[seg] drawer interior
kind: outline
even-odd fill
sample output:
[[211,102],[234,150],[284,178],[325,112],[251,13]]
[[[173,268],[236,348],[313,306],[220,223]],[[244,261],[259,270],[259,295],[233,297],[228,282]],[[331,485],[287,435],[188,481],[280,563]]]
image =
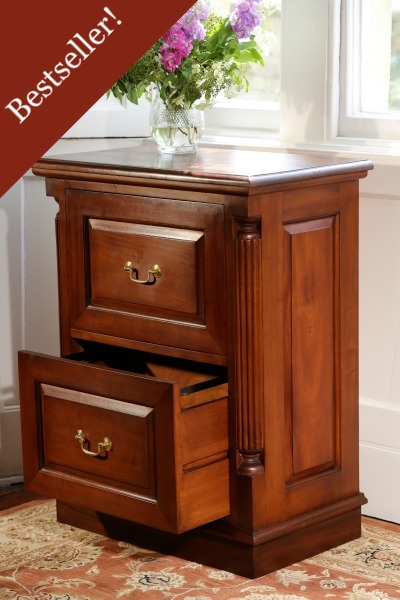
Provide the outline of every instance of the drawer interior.
[[161,381],[178,384],[181,401],[181,409],[183,410],[227,396],[228,391],[227,376],[227,368],[219,365],[213,365],[182,359],[178,359],[155,354],[89,342],[83,344],[83,351],[69,356],[68,358],[74,361],[98,365],[103,367],[149,377],[153,377]]

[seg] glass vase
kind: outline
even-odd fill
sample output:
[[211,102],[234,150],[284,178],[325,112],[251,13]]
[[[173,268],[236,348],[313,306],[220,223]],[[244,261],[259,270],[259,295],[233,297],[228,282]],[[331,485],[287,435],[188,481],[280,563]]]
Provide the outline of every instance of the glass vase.
[[180,154],[196,152],[198,143],[204,130],[204,112],[195,108],[170,110],[165,105],[161,99],[157,96],[152,103],[150,113],[150,124],[152,136],[157,144],[159,152],[163,153]]

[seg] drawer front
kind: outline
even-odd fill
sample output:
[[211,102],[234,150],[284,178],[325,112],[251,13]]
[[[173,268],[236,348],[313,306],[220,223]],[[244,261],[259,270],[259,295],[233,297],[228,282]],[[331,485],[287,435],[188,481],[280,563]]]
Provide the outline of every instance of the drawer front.
[[24,352],[19,352],[19,363],[21,416],[25,483],[32,491],[170,532],[179,533],[229,515],[227,398],[219,397],[213,402],[182,409],[179,384],[98,366]]
[[48,469],[59,470],[88,480],[131,490],[149,500],[156,500],[155,475],[155,407],[146,407],[109,398],[106,401],[101,397],[43,383],[41,387],[41,419],[43,434],[43,468]]
[[66,219],[60,218],[61,231],[59,253],[59,262],[63,335],[81,339],[104,340],[108,336],[122,345],[139,348],[146,344],[219,356],[226,356],[226,314],[224,236],[224,210],[222,205],[183,201],[67,190],[64,210]]
[[119,312],[138,313],[155,317],[160,314],[183,312],[190,315],[191,320],[204,315],[204,306],[200,305],[203,298],[198,294],[197,277],[199,266],[196,260],[202,249],[204,233],[200,231],[108,221],[104,219],[89,219],[88,224],[89,231],[90,279],[91,300],[92,306],[103,307]]

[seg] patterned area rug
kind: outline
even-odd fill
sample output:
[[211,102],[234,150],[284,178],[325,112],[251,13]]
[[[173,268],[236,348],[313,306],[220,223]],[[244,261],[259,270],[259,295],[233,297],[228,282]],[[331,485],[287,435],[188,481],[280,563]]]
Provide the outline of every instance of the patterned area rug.
[[400,600],[400,526],[363,518],[363,533],[360,539],[255,580],[250,580],[222,571],[147,550],[58,523],[56,519],[55,502],[42,500],[0,512],[0,600],[98,600],[132,598],[136,600],[335,600]]

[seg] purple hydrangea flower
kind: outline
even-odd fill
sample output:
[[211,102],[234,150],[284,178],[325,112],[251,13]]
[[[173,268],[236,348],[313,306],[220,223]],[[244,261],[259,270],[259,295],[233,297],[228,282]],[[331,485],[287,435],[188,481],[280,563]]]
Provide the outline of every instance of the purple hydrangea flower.
[[176,24],[161,38],[164,43],[163,46],[168,46],[171,50],[175,50],[184,56],[186,56],[190,53],[192,49],[192,45],[190,39],[186,35],[184,31],[180,28],[179,24]]
[[192,20],[190,21],[184,18],[182,18],[179,22],[182,28],[182,30],[188,39],[194,40],[197,39],[204,39],[205,33],[203,25],[197,20]]
[[188,39],[194,40],[197,39],[204,39],[205,35],[204,27],[200,21],[205,20],[210,16],[210,9],[207,3],[203,0],[199,0],[191,9],[190,8],[178,22]]
[[173,72],[180,66],[182,59],[188,56],[192,50],[193,46],[191,42],[187,37],[184,32],[178,24],[175,24],[162,38],[163,44],[160,48],[161,62],[166,70]]
[[256,26],[260,25],[261,18],[257,7],[254,5],[261,1],[259,0],[242,0],[236,5],[235,10],[230,17],[230,21],[233,31],[235,32],[238,39],[249,38]]
[[161,53],[161,62],[164,68],[170,72],[174,72],[180,65],[182,60],[182,56],[175,52],[170,50],[166,47],[165,51]]
[[[198,0],[196,4],[193,8],[195,12],[198,19],[203,20],[207,20],[211,13],[210,7],[206,1],[204,0]],[[256,1],[260,1],[262,0],[258,0]]]
[[205,35],[204,27],[201,22],[209,17],[210,13],[210,9],[208,3],[204,0],[200,0],[189,10],[185,14],[161,39],[163,43],[160,49],[161,59],[161,63],[167,71],[173,72],[180,66],[182,59],[188,56],[192,50],[193,46],[192,41],[198,39],[204,39]]

